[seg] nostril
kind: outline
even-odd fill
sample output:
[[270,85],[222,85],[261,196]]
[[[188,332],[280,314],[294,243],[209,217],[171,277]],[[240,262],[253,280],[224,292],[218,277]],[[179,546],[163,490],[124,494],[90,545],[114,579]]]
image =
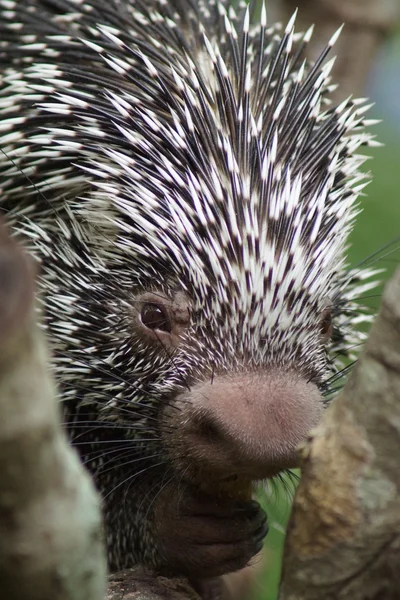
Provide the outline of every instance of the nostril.
[[197,431],[200,437],[210,442],[218,443],[222,441],[224,437],[223,433],[221,429],[216,422],[203,416],[199,421],[197,425],[198,427]]
[[229,430],[224,423],[220,423],[216,414],[211,410],[205,410],[198,414],[191,414],[191,419],[187,421],[186,425],[181,433],[184,451],[186,456],[196,460],[198,465],[213,474],[212,479],[218,474],[217,481],[227,483],[234,484],[237,478],[236,474],[239,457],[238,452],[237,441],[229,435]]

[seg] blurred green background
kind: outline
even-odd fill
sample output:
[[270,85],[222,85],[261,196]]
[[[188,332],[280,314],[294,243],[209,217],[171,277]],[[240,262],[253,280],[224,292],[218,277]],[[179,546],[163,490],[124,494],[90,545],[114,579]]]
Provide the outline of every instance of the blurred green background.
[[[365,196],[361,199],[362,213],[358,218],[351,240],[349,260],[352,265],[356,265],[379,250],[393,240],[400,237],[400,35],[389,40],[378,57],[371,72],[366,95],[376,104],[370,112],[371,118],[382,119],[382,123],[374,127],[377,139],[385,145],[380,148],[368,149],[368,153],[372,158],[365,163],[364,169],[371,172],[373,179],[365,190]],[[278,592],[285,528],[290,512],[289,494],[282,485],[277,484],[278,489],[262,494],[269,519],[270,529],[266,544],[266,566],[257,587],[255,600],[276,600]],[[374,266],[386,269],[381,277],[382,281],[386,280],[400,262],[400,239],[393,246],[381,252]],[[378,307],[382,288],[370,292],[368,305]]]

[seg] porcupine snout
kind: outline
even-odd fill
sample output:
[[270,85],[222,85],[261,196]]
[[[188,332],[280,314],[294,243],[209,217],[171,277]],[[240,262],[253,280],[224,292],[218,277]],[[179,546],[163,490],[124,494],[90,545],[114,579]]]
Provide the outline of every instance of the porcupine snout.
[[168,444],[181,470],[193,477],[207,473],[212,479],[225,478],[237,475],[254,480],[272,476],[283,469],[297,466],[297,446],[306,436],[309,430],[318,422],[322,409],[320,394],[315,384],[308,382],[294,372],[273,370],[269,372],[253,372],[215,377],[213,381],[197,384],[178,398],[175,407],[169,408],[167,417],[169,436]]

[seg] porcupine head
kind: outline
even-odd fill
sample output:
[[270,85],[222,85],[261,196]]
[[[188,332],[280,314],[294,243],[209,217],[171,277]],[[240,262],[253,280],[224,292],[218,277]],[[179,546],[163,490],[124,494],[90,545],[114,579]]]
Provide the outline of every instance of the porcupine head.
[[361,339],[351,328],[355,274],[345,270],[344,250],[355,212],[355,202],[364,184],[357,149],[373,140],[364,130],[364,103],[349,100],[336,107],[329,104],[331,62],[325,60],[334,38],[313,66],[303,61],[302,50],[312,33],[294,34],[294,19],[284,28],[267,25],[264,9],[259,25],[250,26],[248,9],[233,10],[221,2],[107,0],[10,2],[0,1],[1,64],[6,66],[0,99],[2,114],[2,200],[18,230],[42,264],[40,286],[68,432],[102,493],[110,568],[115,569],[140,563],[198,577],[209,577],[242,568],[261,547],[267,528],[265,514],[251,498],[252,483],[274,477],[297,464],[296,448],[317,422],[328,399],[339,358]]

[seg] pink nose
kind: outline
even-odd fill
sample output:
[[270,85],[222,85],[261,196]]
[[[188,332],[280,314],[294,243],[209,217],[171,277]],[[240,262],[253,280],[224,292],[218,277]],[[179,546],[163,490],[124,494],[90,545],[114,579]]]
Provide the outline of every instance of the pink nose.
[[189,391],[181,395],[177,402],[179,409],[169,415],[177,428],[170,442],[181,457],[195,462],[198,468],[227,475],[231,473],[246,473],[253,479],[261,479],[274,474],[282,469],[297,466],[297,446],[304,439],[311,428],[317,424],[322,411],[322,404],[320,394],[316,386],[293,372],[272,371],[268,373],[249,373],[231,376],[216,377],[213,382],[197,384]]

